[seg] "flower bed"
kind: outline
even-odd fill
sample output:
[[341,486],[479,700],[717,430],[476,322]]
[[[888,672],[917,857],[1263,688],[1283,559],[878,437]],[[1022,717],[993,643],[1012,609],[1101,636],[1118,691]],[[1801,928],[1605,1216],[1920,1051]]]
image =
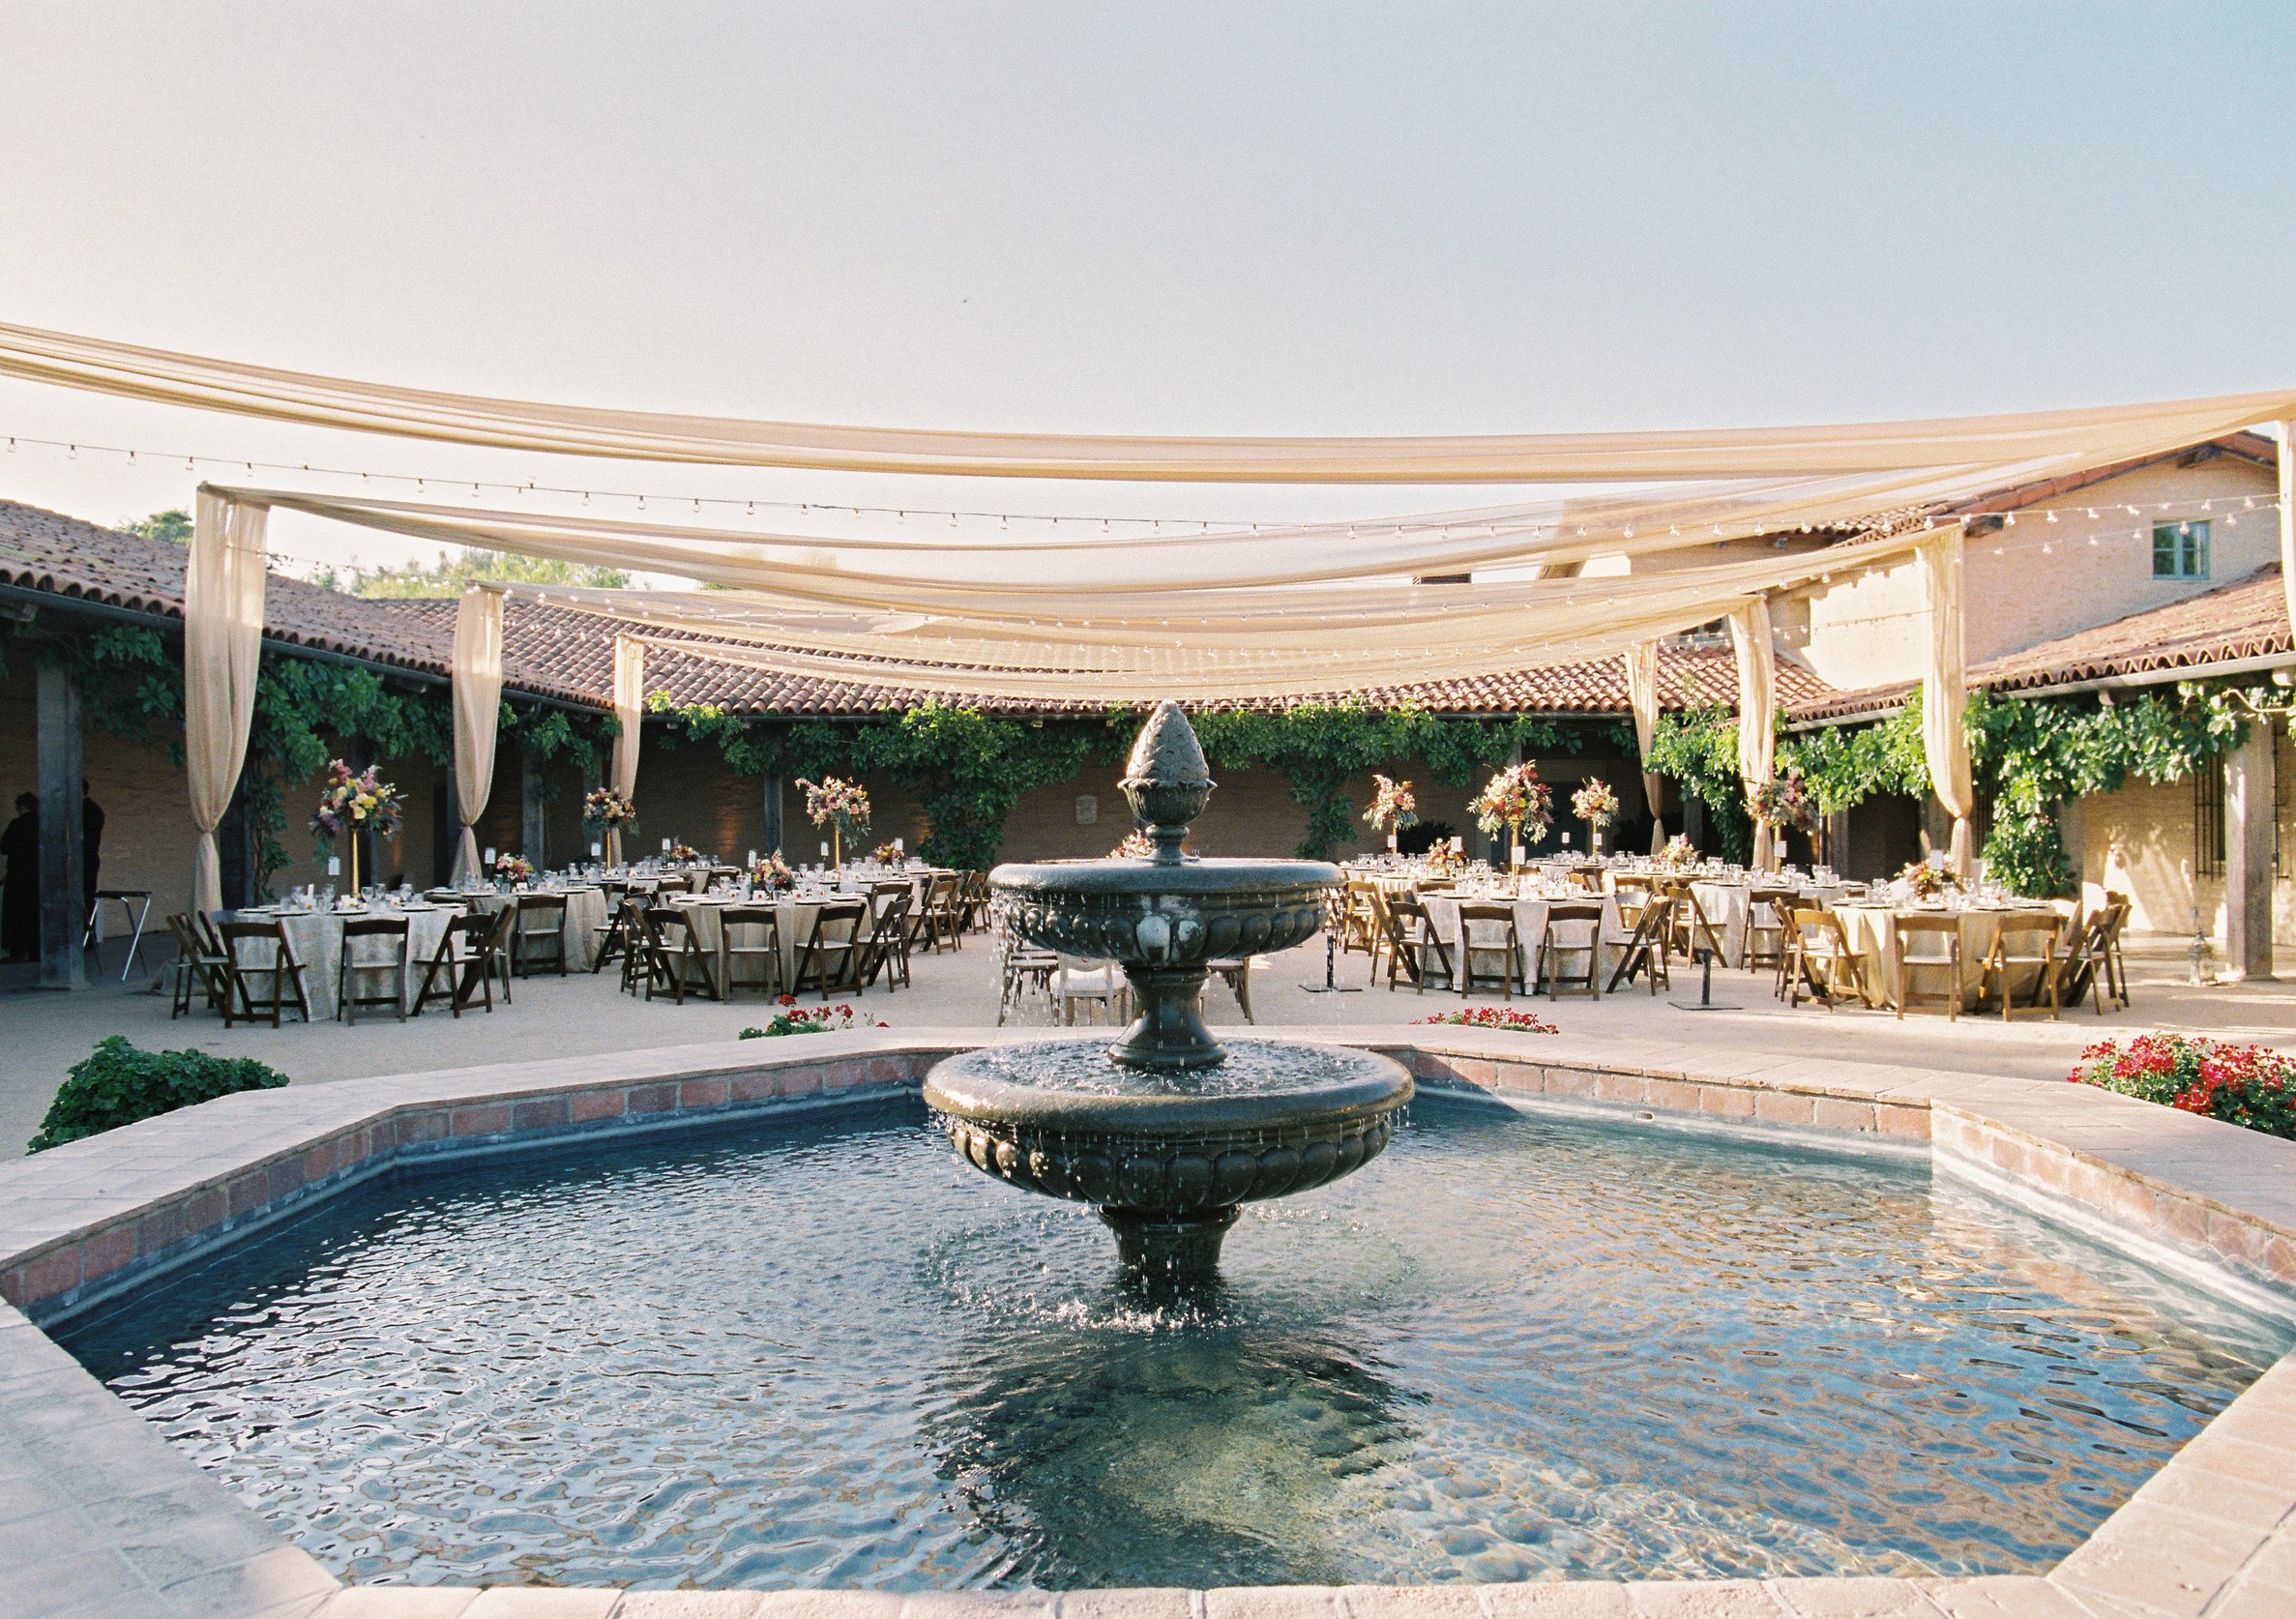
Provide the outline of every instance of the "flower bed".
[[2089,1046],[2070,1079],[2285,1138],[2296,1139],[2296,1061],[2261,1046],[2226,1045],[2203,1038],[2164,1034],[2138,1036],[2125,1043],[2107,1040]]
[[1555,1034],[1560,1032],[1558,1027],[1532,1014],[1508,1008],[1473,1007],[1440,1014],[1417,1021],[1422,1024],[1442,1024],[1503,1029],[1535,1034]]
[[[750,1039],[849,1031],[865,1026],[849,1004],[800,1009],[793,995],[783,994],[779,1001],[781,1009],[765,1027],[747,1026],[740,1032],[739,1039]],[[880,1019],[874,1026],[882,1028],[889,1026]]]

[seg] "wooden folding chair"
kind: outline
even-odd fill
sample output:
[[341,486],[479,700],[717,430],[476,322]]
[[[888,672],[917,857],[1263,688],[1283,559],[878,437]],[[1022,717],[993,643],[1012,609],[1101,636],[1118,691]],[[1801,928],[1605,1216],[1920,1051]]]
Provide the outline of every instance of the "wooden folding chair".
[[[1600,954],[1604,908],[1600,902],[1565,900],[1548,905],[1537,951],[1530,992],[1536,994],[1543,988],[1552,1001],[1567,987],[1582,988],[1592,1000],[1602,998]],[[1564,958],[1580,955],[1585,957],[1584,972],[1571,973],[1564,970]],[[1575,929],[1583,927],[1586,930],[1583,944],[1557,933],[1557,924]]]
[[1672,900],[1670,949],[1694,961],[1698,948],[1708,949],[1717,964],[1727,964],[1728,958],[1721,934],[1708,920],[1689,881],[1674,878],[1666,883],[1664,891]]
[[[235,1001],[245,1021],[257,1022],[266,1012],[274,1029],[280,1026],[283,1008],[291,1003],[308,1024],[310,1010],[304,979],[307,967],[298,961],[281,924],[272,921],[225,921],[218,927],[232,991],[224,1003],[225,1027],[233,1025]],[[267,991],[259,999],[254,990],[259,985]],[[254,954],[250,958],[244,947],[252,947]]]
[[1738,966],[1751,971],[1766,966],[1775,969],[1779,982],[1782,986],[1786,928],[1785,912],[1799,897],[1795,890],[1782,888],[1756,888],[1750,891],[1747,925]]
[[2083,919],[2077,919],[2061,934],[2062,950],[2055,968],[2061,1005],[2073,1005],[2089,995],[2099,1016],[2105,1014],[2108,997],[2119,1010],[2129,1006],[2125,983],[2118,978],[2112,943],[2126,914],[2120,906],[2109,903]]
[[925,907],[931,951],[936,955],[944,940],[952,951],[962,949],[961,910],[958,898],[960,877],[957,872],[938,874],[931,879],[925,897]]
[[1050,1016],[1052,1008],[1051,982],[1060,965],[1058,955],[1026,943],[1000,923],[997,927],[996,941],[1000,958],[1000,994],[997,1022],[1000,1027],[1010,1013],[1031,992],[1043,994]]
[[[1447,986],[1457,981],[1448,946],[1436,930],[1418,898],[1407,895],[1387,896],[1374,890],[1374,904],[1382,926],[1390,991],[1394,989],[1398,969],[1414,984],[1417,992],[1424,993],[1429,978],[1439,973]],[[1379,959],[1373,957],[1374,972]]]
[[[411,924],[405,916],[355,918],[344,922],[337,986],[338,1017],[354,1026],[361,1007],[390,1007],[403,1023],[406,1017]],[[378,960],[359,960],[361,941],[370,939],[391,941],[388,958]],[[389,993],[360,994],[358,978],[360,974],[389,975]]]
[[868,907],[866,899],[829,900],[817,906],[810,930],[799,953],[790,992],[817,987],[825,1004],[833,988],[853,986],[854,972],[866,940]]
[[643,914],[647,966],[645,999],[652,1000],[658,987],[670,994],[677,1005],[682,1006],[692,981],[692,970],[699,968],[702,993],[713,999],[721,999],[711,955],[703,949],[692,919],[682,906],[659,905],[648,907]]
[[562,894],[527,894],[515,896],[511,901],[518,919],[512,938],[512,961],[516,976],[532,976],[538,966],[555,966],[558,976],[565,976],[567,969],[567,898]]
[[[1460,935],[1458,988],[1463,997],[1472,994],[1479,984],[1495,983],[1505,1000],[1511,1001],[1513,988],[1518,975],[1519,944],[1514,908],[1497,903],[1462,903],[1458,908]],[[1487,962],[1495,958],[1499,967],[1494,981],[1488,973],[1478,972],[1478,959]]]
[[856,972],[857,991],[872,987],[880,974],[885,975],[888,990],[911,986],[908,923],[914,896],[908,883],[881,885],[871,898],[873,917]]
[[1981,1010],[1989,992],[1998,995],[2003,1022],[2014,1020],[2015,980],[2030,968],[2035,981],[2025,1002],[2028,1010],[2039,1011],[2046,992],[2050,1020],[2059,1020],[2057,943],[2066,924],[2055,913],[2022,913],[2005,917],[1981,963],[1978,999]]
[[[750,983],[771,996],[780,994],[785,988],[778,912],[773,905],[729,905],[721,910],[718,921],[723,932],[726,980],[722,987],[725,1000],[732,1000],[736,988]],[[751,929],[761,936],[754,942],[743,942]],[[746,979],[744,968],[752,964],[759,970]]]
[[191,914],[179,913],[168,916],[164,921],[178,947],[178,958],[172,965],[171,1020],[190,1013],[195,989],[203,993],[210,1010],[222,1009],[230,993],[226,957],[205,943]]
[[1359,951],[1376,958],[1384,939],[1377,904],[1380,892],[1376,884],[1364,879],[1354,879],[1345,883],[1339,951],[1342,954]]
[[[1962,955],[1959,919],[1949,915],[1899,915],[1896,920],[1896,934],[1893,949],[1897,989],[1893,1005],[1900,1020],[1908,1005],[1944,1003],[1951,1020],[1957,1020],[1963,1004]],[[1916,987],[1915,975],[1921,972],[1944,972],[1948,981],[1943,990],[1924,991]],[[1933,943],[1935,948],[1917,952],[1908,950],[1908,939]]]
[[1864,961],[1851,945],[1840,916],[1826,908],[1793,906],[1787,911],[1787,1005],[1796,1009],[1805,989],[1832,1011],[1841,997],[1854,994],[1865,1007],[1872,1004],[1866,986]]
[[435,1000],[446,1000],[454,1016],[482,1000],[486,1011],[492,1010],[491,986],[496,974],[493,948],[508,911],[473,913],[451,920],[426,968],[411,1012],[418,1016]]
[[1608,983],[1606,992],[1615,994],[1622,985],[1632,983],[1639,972],[1647,974],[1650,994],[1654,997],[1662,986],[1670,989],[1669,950],[1672,899],[1663,896],[1650,898],[1644,889],[1645,898],[1623,944],[1622,954]]

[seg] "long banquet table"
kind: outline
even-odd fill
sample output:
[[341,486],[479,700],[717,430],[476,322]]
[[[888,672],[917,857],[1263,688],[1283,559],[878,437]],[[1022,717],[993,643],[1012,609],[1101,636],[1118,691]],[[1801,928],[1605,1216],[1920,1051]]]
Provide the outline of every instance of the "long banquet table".
[[552,891],[537,890],[528,895],[486,892],[458,897],[473,914],[494,914],[525,897],[562,896],[566,898],[565,934],[566,962],[569,972],[587,972],[595,965],[601,943],[600,930],[608,919],[605,892],[594,886]]

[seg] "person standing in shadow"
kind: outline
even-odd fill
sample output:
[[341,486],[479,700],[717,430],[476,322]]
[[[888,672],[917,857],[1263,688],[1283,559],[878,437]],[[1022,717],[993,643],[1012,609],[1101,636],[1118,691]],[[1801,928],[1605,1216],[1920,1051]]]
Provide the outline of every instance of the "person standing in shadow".
[[0,887],[0,947],[10,964],[37,960],[40,954],[40,841],[37,796],[25,791],[15,798],[16,814],[0,833],[0,855],[8,862],[4,885]]
[[104,811],[93,799],[88,781],[83,778],[82,828],[83,919],[92,916],[95,906],[95,897],[100,887],[101,844],[106,817]]

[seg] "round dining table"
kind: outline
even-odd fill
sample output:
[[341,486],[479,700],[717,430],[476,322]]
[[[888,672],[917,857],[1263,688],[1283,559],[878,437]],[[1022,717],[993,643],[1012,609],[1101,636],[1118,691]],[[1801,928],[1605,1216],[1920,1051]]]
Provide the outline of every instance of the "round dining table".
[[[409,925],[402,995],[409,1007],[420,988],[423,973],[452,922],[462,913],[462,906],[420,900],[404,904],[381,901],[347,910],[265,906],[215,913],[219,921],[275,922],[280,926],[295,960],[304,967],[303,982],[312,1020],[332,1019],[338,1012],[338,975],[342,951],[344,923],[357,919],[404,917]],[[251,942],[241,943],[241,957],[248,964],[269,966],[269,953]],[[381,947],[369,940],[361,949],[362,961],[378,959]]]
[[[1839,902],[1831,907],[1841,922],[1850,947],[1859,957],[1867,993],[1879,1005],[1896,1005],[1903,989],[1897,950],[1899,919],[1911,916],[1952,916],[1958,926],[1962,1004],[1965,1009],[1975,1004],[1984,962],[2004,927],[2017,921],[2062,921],[2067,913],[2065,905],[2030,901],[2015,904],[1945,906],[1899,903]],[[2011,986],[2013,998],[2030,991],[2041,968],[2027,968]]]
[[596,963],[608,912],[605,892],[600,887],[580,886],[562,889],[531,890],[525,895],[488,890],[456,897],[473,914],[495,914],[523,897],[562,896],[567,901],[565,917],[565,952],[568,972],[589,972]]
[[[1597,968],[1605,986],[1624,950],[1624,935],[1615,896],[1584,894],[1558,898],[1541,896],[1488,898],[1452,894],[1423,894],[1419,899],[1436,935],[1442,939],[1452,958],[1456,985],[1461,972],[1460,908],[1462,900],[1468,904],[1506,904],[1514,914],[1517,947],[1517,975],[1525,986],[1533,986],[1538,947],[1545,934],[1549,910],[1554,904],[1600,900],[1603,914],[1597,932]],[[1583,936],[1575,928],[1561,941],[1567,950],[1583,946]]]

